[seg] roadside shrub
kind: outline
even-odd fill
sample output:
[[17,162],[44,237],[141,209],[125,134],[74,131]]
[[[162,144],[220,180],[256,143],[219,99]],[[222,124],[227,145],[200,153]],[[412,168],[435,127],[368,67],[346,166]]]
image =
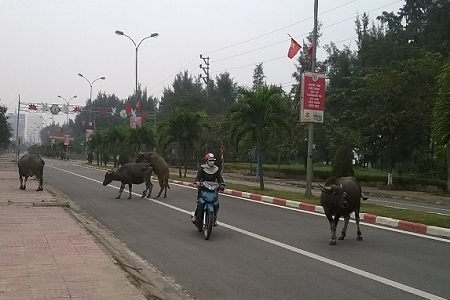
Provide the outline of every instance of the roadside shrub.
[[418,172],[418,168],[417,167],[414,163],[410,162],[402,162],[400,163],[396,163],[395,168],[397,172],[400,176],[407,174],[413,173],[417,173]]

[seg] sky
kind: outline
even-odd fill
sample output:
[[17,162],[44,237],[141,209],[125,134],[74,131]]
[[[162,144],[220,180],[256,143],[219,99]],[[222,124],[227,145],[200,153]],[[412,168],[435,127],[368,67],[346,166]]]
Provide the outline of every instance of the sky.
[[[13,112],[18,106],[19,94],[21,103],[44,103],[61,105],[65,103],[58,95],[70,100],[69,104],[84,106],[89,97],[90,84],[77,73],[82,74],[91,82],[104,75],[105,80],[98,80],[93,84],[92,99],[99,93],[114,94],[122,101],[135,92],[136,47],[128,37],[115,34],[116,29],[122,31],[137,43],[154,33],[158,33],[159,37],[144,39],[138,49],[138,81],[142,88],[147,88],[148,94],[160,98],[165,88],[170,88],[176,75],[187,70],[192,76],[205,75],[198,65],[205,64],[199,55],[209,58],[211,78],[227,71],[237,84],[251,86],[253,71],[256,65],[262,62],[267,84],[280,84],[288,90],[294,82],[292,75],[295,70],[296,57],[292,60],[287,57],[290,40],[288,33],[301,44],[313,27],[314,0],[138,0],[0,0],[0,104],[9,107],[8,112]],[[320,45],[334,42],[340,50],[346,45],[355,51],[356,47],[355,18],[366,11],[373,20],[384,11],[397,13],[405,1],[399,0],[319,0],[318,18],[323,24]],[[324,48],[317,48],[318,60],[326,58]],[[55,121],[64,123],[67,115],[61,113],[55,116]],[[43,118],[52,118],[50,114]]]

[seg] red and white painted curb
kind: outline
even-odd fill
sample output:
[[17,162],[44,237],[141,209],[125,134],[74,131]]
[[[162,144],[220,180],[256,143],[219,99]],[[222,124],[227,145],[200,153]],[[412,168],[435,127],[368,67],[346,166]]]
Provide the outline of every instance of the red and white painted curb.
[[[360,213],[360,218],[361,222],[386,226],[402,230],[423,234],[450,238],[450,229],[440,227],[432,226],[406,221],[383,217],[365,213]],[[276,205],[289,207],[307,211],[315,212],[324,214],[323,207],[312,204],[306,203],[274,197],[261,195],[229,189],[225,189],[223,193],[234,196],[251,199],[251,200],[274,204]],[[168,180],[171,182],[182,185],[194,187],[193,183],[174,180]],[[354,214],[350,217],[354,218]]]

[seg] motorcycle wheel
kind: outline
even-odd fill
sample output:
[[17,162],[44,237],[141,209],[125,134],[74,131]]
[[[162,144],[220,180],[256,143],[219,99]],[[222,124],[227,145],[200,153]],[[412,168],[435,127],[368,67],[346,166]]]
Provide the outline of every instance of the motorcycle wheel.
[[203,232],[205,240],[207,240],[209,239],[211,235],[214,222],[214,214],[211,212],[206,210],[204,211],[203,220]]

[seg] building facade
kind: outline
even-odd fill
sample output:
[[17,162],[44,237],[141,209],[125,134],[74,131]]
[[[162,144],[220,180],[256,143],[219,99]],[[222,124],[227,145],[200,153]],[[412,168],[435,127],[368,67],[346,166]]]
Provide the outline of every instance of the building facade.
[[[11,126],[12,130],[12,134],[11,141],[15,144],[17,136],[19,139],[19,144],[23,144],[25,141],[25,114],[21,114],[17,115],[17,113],[7,113],[7,117],[8,117],[7,121]],[[17,126],[18,123],[18,128]]]

